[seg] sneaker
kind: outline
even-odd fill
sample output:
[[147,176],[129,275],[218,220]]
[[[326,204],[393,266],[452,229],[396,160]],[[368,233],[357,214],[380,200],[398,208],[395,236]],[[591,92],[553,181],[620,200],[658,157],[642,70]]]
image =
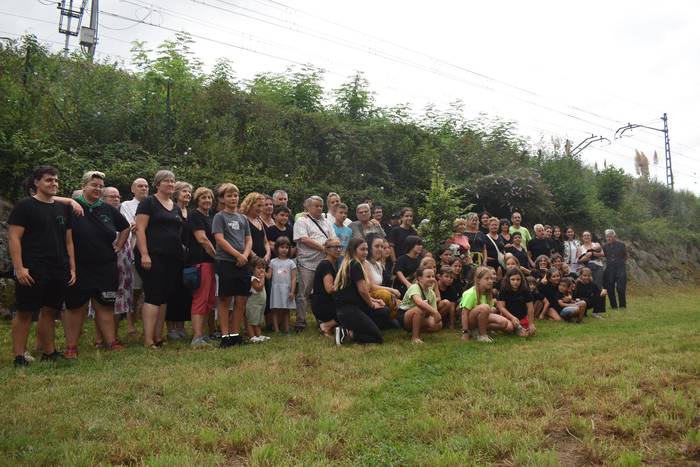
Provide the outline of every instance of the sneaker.
[[493,343],[495,341],[492,339],[487,335],[482,335],[484,336],[479,335],[476,339],[477,342]]
[[187,339],[187,335],[185,330],[183,329],[177,331],[178,334],[181,338],[186,340]]
[[154,342],[154,344],[153,345],[159,348],[161,348],[165,346],[165,342],[161,340],[160,341]]
[[49,354],[43,353],[41,359],[42,362],[54,362],[65,359],[63,354],[61,352],[55,351],[53,353]]
[[269,341],[271,338],[268,336],[263,335],[259,336],[259,338],[261,342],[264,341]]
[[603,319],[603,315],[602,317],[601,314],[593,312],[591,316],[594,318],[599,319]]
[[177,330],[172,330],[167,333],[168,340],[178,340],[182,339],[181,335],[180,334]]
[[210,334],[209,338],[212,340],[218,340],[222,338],[222,336],[220,332],[215,332],[211,334]]
[[343,328],[341,326],[337,326],[335,329],[335,342],[337,346],[341,346],[347,335],[347,331]]
[[15,358],[13,363],[15,367],[25,367],[29,366],[30,362],[26,359],[24,355],[17,355]]
[[63,355],[64,358],[70,360],[77,359],[78,357],[78,351],[77,346],[73,345],[67,345]]
[[231,342],[231,346],[242,345],[244,344],[244,342],[241,335],[239,333],[238,335],[234,335],[230,336]]
[[295,327],[295,332],[298,334],[303,333],[305,329],[304,327]]
[[24,359],[28,362],[30,363],[35,361],[35,359],[29,351],[25,351],[23,355]]
[[472,340],[477,340],[479,336],[479,333],[477,329],[474,329],[470,330],[470,335]]
[[259,343],[264,341],[258,336],[252,336],[248,341],[248,342],[253,343]]
[[226,348],[233,346],[231,336],[227,335],[221,337],[219,348],[223,349]]
[[211,346],[207,340],[203,337],[202,337],[197,338],[192,340],[190,345],[194,348],[199,347],[211,347]]

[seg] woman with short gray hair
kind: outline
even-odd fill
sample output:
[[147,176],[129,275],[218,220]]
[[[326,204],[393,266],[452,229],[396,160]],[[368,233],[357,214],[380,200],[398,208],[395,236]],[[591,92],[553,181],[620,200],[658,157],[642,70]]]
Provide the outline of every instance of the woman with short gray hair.
[[183,218],[180,208],[172,199],[176,182],[174,174],[168,170],[161,170],[156,173],[153,184],[157,192],[145,198],[139,205],[136,212],[136,227],[137,247],[135,260],[137,269],[143,281],[144,303],[142,310],[144,331],[144,344],[147,348],[156,349],[162,346],[162,333],[168,300],[181,280],[183,253],[181,238]]

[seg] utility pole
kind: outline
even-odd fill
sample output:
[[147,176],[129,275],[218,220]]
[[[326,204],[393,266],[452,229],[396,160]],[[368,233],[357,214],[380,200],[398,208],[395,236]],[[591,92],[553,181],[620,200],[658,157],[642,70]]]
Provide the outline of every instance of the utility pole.
[[[74,8],[74,0],[63,0],[56,6],[60,12],[59,23],[58,28],[60,33],[66,36],[64,48],[64,53],[67,57],[69,53],[70,37],[79,35],[83,14],[87,1],[85,0],[75,0],[75,3],[81,1],[81,4],[79,8]],[[73,19],[77,20],[77,26],[73,29],[72,24]]]
[[669,135],[667,114],[665,112],[661,118],[663,125],[663,129],[651,127],[646,125],[628,123],[628,125],[618,128],[615,133],[615,139],[621,138],[626,131],[636,128],[643,128],[664,133],[665,158],[666,168],[666,184],[672,191],[674,188],[674,181],[671,160],[671,156]]
[[93,60],[98,39],[99,4],[99,0],[92,0],[91,5],[90,23],[89,27],[85,27],[81,28],[81,35],[80,44],[87,48],[87,52],[89,60]]

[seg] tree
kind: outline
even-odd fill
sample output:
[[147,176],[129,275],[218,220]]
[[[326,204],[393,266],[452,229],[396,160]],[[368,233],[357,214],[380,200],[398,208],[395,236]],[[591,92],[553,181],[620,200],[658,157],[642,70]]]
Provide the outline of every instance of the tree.
[[630,180],[623,169],[616,168],[611,165],[596,174],[596,180],[597,194],[598,198],[603,204],[609,208],[617,211],[620,207],[625,193],[629,184]]
[[460,207],[457,192],[454,187],[447,186],[443,175],[437,163],[432,169],[432,178],[430,190],[425,197],[425,204],[418,211],[420,218],[428,221],[419,225],[419,233],[424,239],[426,248],[432,251],[437,249],[441,243],[453,235],[453,223],[455,219],[462,216],[466,209]]
[[372,115],[374,111],[374,98],[369,88],[369,83],[361,72],[357,72],[349,81],[341,85],[335,92],[335,105],[338,112],[343,116],[352,120],[359,120],[364,119]]

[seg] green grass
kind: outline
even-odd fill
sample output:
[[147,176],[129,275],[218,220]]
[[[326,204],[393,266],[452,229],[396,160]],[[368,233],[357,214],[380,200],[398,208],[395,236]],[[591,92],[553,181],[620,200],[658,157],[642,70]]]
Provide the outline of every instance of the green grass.
[[93,323],[88,323],[79,363],[37,364],[19,371],[10,366],[9,325],[0,325],[0,343],[7,357],[0,365],[0,465],[93,465],[97,464],[198,465],[566,465],[599,464],[630,466],[645,464],[697,464],[700,460],[700,332],[700,288],[652,296],[643,291],[633,295],[629,311],[608,313],[608,320],[587,320],[581,325],[538,322],[538,336],[527,340],[498,335],[494,345],[461,342],[456,330],[425,337],[426,346],[414,347],[404,332],[389,332],[385,346],[335,348],[330,341],[308,331],[304,336],[277,337],[267,344],[224,350],[190,350],[186,344],[170,345],[161,352],[147,351],[135,344],[124,352],[110,354],[90,348]]

